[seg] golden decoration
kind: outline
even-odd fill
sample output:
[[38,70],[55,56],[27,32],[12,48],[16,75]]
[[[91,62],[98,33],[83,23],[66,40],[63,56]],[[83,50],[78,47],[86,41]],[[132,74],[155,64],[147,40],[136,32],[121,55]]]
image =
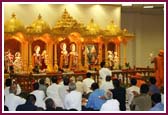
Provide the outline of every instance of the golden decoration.
[[98,35],[100,33],[100,29],[99,25],[98,25],[95,23],[93,18],[92,18],[86,27],[86,32],[83,34],[90,35]]
[[24,27],[20,20],[19,21],[16,17],[16,15],[17,14],[13,13],[11,19],[6,21],[4,25],[4,29],[5,33],[9,33],[20,32],[24,31]]
[[50,32],[50,28],[49,24],[48,24],[43,20],[41,15],[39,13],[38,19],[34,21],[31,25],[26,27],[26,32],[30,34],[37,34],[46,33]]
[[121,29],[115,24],[114,23],[113,19],[109,25],[107,25],[104,35],[105,34],[107,36],[116,36],[120,34],[121,34]]
[[65,9],[63,14],[61,18],[62,19],[60,19],[57,21],[55,26],[53,27],[52,32],[53,34],[60,35],[67,35],[73,32],[83,33],[83,32],[85,28],[83,24],[79,23],[71,16],[70,15],[66,9]]

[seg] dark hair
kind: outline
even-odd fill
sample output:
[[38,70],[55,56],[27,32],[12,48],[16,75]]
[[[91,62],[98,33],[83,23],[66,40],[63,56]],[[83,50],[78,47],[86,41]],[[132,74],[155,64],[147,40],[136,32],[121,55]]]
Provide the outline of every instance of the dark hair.
[[4,106],[4,111],[9,111],[8,107],[5,105]]
[[92,83],[91,88],[93,91],[99,88],[99,87],[98,83]]
[[140,88],[140,93],[148,93],[149,89],[149,88],[147,84],[142,84]]
[[65,85],[69,85],[69,78],[67,77],[63,77],[63,84]]
[[114,79],[113,82],[114,87],[117,88],[120,86],[120,81],[118,79]]
[[5,85],[8,86],[6,87],[11,86],[12,82],[12,80],[8,78],[7,80],[6,78]]
[[106,77],[106,81],[110,81],[111,80],[111,76],[107,75]]
[[43,86],[45,82],[44,78],[42,78],[39,80],[39,84],[43,84]]
[[151,100],[155,103],[157,103],[161,102],[161,94],[157,93],[155,93],[151,96]]
[[89,72],[86,73],[87,78],[90,78],[91,77],[91,73]]
[[57,83],[57,77],[55,76],[54,75],[51,79],[52,83]]
[[131,78],[131,85],[136,85],[137,84],[137,80],[135,78]]
[[105,61],[101,62],[100,67],[101,65],[101,68],[105,66],[105,62],[103,62]]
[[54,106],[55,108],[55,104],[53,100],[54,99],[49,98],[45,100],[46,109],[47,108],[54,108],[55,110]]
[[150,77],[149,80],[151,84],[156,84],[156,78],[154,77]]
[[36,101],[36,99],[35,95],[31,94],[30,93],[26,99],[27,102],[31,102],[33,105]]
[[39,83],[37,82],[36,81],[33,85],[34,90],[38,90],[39,88]]

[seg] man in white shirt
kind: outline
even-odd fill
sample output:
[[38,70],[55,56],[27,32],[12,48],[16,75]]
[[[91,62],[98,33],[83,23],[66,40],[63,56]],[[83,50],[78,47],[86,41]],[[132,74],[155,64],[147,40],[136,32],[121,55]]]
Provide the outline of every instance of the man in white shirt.
[[52,84],[48,87],[46,92],[47,96],[53,99],[55,103],[56,106],[58,107],[62,107],[63,109],[64,105],[63,107],[63,102],[62,102],[60,97],[59,94],[59,87],[61,86],[57,85],[57,80],[56,76],[53,76],[51,80],[52,82]]
[[87,93],[87,87],[83,82],[83,76],[78,76],[76,84],[76,89],[77,91],[82,93],[82,95]]
[[[5,84],[4,94],[5,96],[9,94],[9,90],[11,85],[12,85],[12,80],[10,79],[6,79]],[[17,92],[16,90],[16,95],[19,95],[21,93],[21,89],[19,84],[15,84],[17,85],[17,90],[16,88]],[[15,83],[15,80],[13,80],[13,83]]]
[[37,82],[33,84],[34,91],[30,92],[32,93],[29,93],[35,95],[36,99],[35,105],[39,107],[43,107],[41,108],[45,109],[45,105],[44,101],[45,95],[44,91],[40,90],[39,89],[39,83]]
[[100,67],[101,65],[101,69],[99,71],[99,75],[101,80],[102,78],[102,83],[106,81],[105,80],[106,76],[112,76],[112,72],[107,68],[105,68],[105,62],[101,62]]
[[128,105],[130,106],[130,104],[131,104],[134,97],[134,95],[136,95],[140,94],[140,89],[137,85],[136,87],[137,81],[135,78],[131,78],[131,87],[127,88],[126,91],[126,97],[128,101]]
[[26,101],[26,100],[18,96],[16,96],[17,89],[17,85],[16,84],[12,84],[10,88],[9,89],[9,94],[5,96],[5,105],[8,107],[9,111],[15,111],[17,106],[25,103]]
[[71,109],[75,109],[79,111],[81,111],[82,101],[82,94],[80,92],[76,91],[76,87],[75,83],[70,83],[69,85],[69,89],[70,93],[69,93],[65,96],[65,100],[64,103],[65,109],[70,110]]
[[103,91],[114,89],[113,83],[111,79],[111,76],[106,76],[106,81],[103,83],[102,84],[100,88],[101,89],[105,90]]
[[105,92],[105,99],[107,100],[101,107],[100,111],[120,111],[119,104],[118,100],[112,98],[113,96],[112,97],[112,92],[108,90]]
[[87,93],[91,92],[91,88],[90,90],[92,83],[94,83],[94,81],[91,77],[91,73],[89,71],[86,75],[87,79],[86,77],[83,81],[84,86],[88,87],[87,88],[86,93],[89,94]]
[[62,102],[63,103],[64,103],[65,97],[69,92],[68,93],[69,87],[69,79],[66,75],[64,78],[63,76],[63,84],[60,85],[59,90],[59,96]]

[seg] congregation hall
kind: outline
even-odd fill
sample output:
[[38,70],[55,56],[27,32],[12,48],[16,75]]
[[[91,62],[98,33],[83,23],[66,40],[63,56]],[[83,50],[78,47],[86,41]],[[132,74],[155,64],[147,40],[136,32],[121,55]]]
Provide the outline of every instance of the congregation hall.
[[166,62],[164,60],[165,52],[165,3],[161,3],[141,4],[132,2],[132,4],[124,3],[87,3],[82,4],[68,3],[63,4],[51,3],[26,3],[22,4],[16,3],[3,3],[3,47],[3,76],[2,80],[3,100],[3,111],[80,111],[107,111],[111,112],[122,111],[127,111],[131,112],[140,111],[165,111],[165,76],[164,71]]

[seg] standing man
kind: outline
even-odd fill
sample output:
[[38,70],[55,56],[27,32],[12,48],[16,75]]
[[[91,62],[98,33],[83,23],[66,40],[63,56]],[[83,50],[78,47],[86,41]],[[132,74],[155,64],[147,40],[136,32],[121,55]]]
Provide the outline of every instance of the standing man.
[[106,76],[112,76],[112,75],[111,71],[107,68],[105,66],[105,62],[101,62],[100,67],[101,65],[101,69],[99,71],[99,75],[102,80],[102,83],[105,82]]
[[160,50],[158,56],[155,57],[151,63],[154,63],[155,69],[156,82],[157,80],[156,85],[158,87],[164,86],[164,51],[162,50]]

